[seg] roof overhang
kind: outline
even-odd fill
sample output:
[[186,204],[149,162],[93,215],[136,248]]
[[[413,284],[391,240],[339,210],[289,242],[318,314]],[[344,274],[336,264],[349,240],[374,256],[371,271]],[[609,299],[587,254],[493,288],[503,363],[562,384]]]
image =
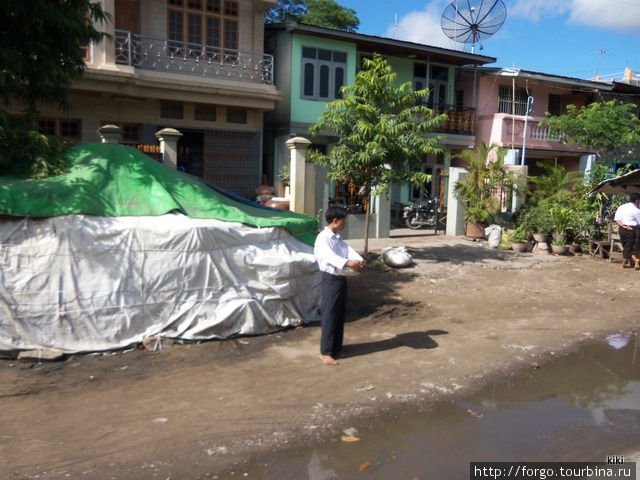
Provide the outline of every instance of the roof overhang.
[[535,83],[554,84],[565,86],[569,86],[577,88],[585,88],[595,90],[609,91],[613,89],[613,85],[608,82],[595,81],[538,72],[529,71],[515,68],[483,67],[479,70],[482,75],[494,75],[512,78],[513,77],[527,80]]
[[284,30],[291,33],[296,33],[356,43],[358,50],[392,56],[426,60],[458,66],[467,65],[482,65],[495,62],[497,58],[449,49],[406,41],[330,28],[297,23],[288,23],[284,24],[265,24],[265,30]]

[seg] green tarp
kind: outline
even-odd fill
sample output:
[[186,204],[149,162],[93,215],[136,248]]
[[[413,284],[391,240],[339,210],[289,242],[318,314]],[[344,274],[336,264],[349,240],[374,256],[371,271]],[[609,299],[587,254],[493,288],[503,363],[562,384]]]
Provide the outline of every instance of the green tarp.
[[169,168],[133,148],[120,145],[95,143],[75,146],[69,152],[70,167],[67,174],[40,180],[23,180],[0,177],[0,215],[28,217],[47,217],[71,214],[87,214],[99,216],[155,216],[177,211],[194,218],[204,218],[237,222],[256,227],[283,227],[297,238],[309,244],[313,244],[317,229],[317,221],[311,217],[290,212],[262,208],[242,203],[211,188],[201,179]]

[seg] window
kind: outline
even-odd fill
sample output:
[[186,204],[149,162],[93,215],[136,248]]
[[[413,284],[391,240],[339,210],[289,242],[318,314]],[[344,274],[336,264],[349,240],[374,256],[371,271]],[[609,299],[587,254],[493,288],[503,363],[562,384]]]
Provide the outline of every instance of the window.
[[194,110],[194,119],[200,121],[216,122],[216,105],[196,104]]
[[184,116],[183,109],[183,105],[181,102],[163,101],[161,103],[161,111],[160,115],[162,118],[177,119],[182,119]]
[[553,116],[560,116],[562,113],[562,96],[558,94],[548,94],[548,113]]
[[235,59],[239,45],[239,9],[237,0],[168,0],[167,32],[174,54],[180,55],[197,56],[204,55],[209,58],[220,58],[222,54],[231,55]]
[[228,107],[226,110],[227,123],[246,124],[247,122],[247,110],[243,108]]
[[328,101],[341,98],[340,88],[345,85],[346,75],[347,53],[338,51],[309,47],[302,47],[301,97],[304,99],[315,100]]
[[501,113],[513,114],[522,116],[526,115],[527,93],[525,89],[516,89],[515,94],[515,101],[514,103],[513,90],[511,86],[500,86],[499,91],[499,101],[498,112]]
[[81,119],[42,118],[40,118],[38,124],[40,133],[50,136],[57,136],[74,142],[78,142],[82,140],[81,135]]

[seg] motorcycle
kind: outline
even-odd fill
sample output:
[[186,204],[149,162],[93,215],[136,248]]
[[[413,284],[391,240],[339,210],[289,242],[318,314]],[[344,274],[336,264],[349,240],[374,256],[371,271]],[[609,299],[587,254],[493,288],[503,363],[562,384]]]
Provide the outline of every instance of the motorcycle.
[[403,218],[406,226],[412,229],[416,229],[434,227],[436,226],[437,218],[437,206],[438,202],[437,199],[428,198],[423,204],[409,206],[405,206],[403,210]]

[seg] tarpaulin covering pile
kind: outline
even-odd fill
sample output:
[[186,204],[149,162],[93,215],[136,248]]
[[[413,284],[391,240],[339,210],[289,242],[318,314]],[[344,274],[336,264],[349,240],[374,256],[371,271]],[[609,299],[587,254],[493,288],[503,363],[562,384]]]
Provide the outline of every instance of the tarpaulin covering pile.
[[115,145],[94,144],[75,147],[71,153],[71,168],[67,175],[40,180],[0,180],[0,245],[0,350],[58,349],[67,352],[91,351],[121,348],[153,336],[192,340],[230,337],[241,334],[260,334],[318,319],[318,293],[319,275],[310,244],[315,234],[316,221],[306,216],[245,205],[210,188],[202,180],[171,170],[132,148]]

